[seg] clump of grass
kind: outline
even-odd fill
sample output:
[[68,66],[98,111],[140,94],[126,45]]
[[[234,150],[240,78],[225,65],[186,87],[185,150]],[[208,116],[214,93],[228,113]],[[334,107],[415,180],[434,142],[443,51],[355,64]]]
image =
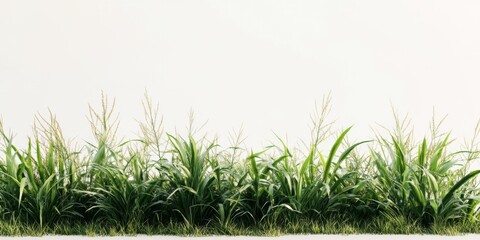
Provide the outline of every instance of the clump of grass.
[[27,149],[22,150],[14,146],[11,135],[9,136],[0,128],[0,133],[4,142],[4,157],[0,165],[0,177],[1,181],[0,194],[1,211],[3,218],[16,219],[21,222],[39,224],[42,228],[43,224],[51,224],[58,221],[83,217],[80,210],[82,204],[76,191],[82,184],[77,170],[78,162],[78,154],[68,148],[62,135],[57,120],[52,115],[49,121],[41,117],[37,119],[34,140],[29,139]]
[[[377,178],[375,182],[377,193],[375,197],[383,214],[392,215],[399,215],[419,221],[425,225],[430,225],[435,222],[446,222],[461,219],[473,220],[478,205],[477,198],[479,189],[473,185],[467,184],[479,174],[480,170],[467,171],[468,162],[472,160],[464,157],[465,150],[451,153],[446,150],[450,142],[449,134],[439,135],[434,131],[439,127],[434,125],[430,144],[425,137],[418,145],[418,152],[414,151],[415,147],[410,135],[404,135],[405,121],[397,122],[397,128],[391,135],[391,140],[381,137],[379,139],[380,151],[372,151],[371,156],[374,158]],[[461,166],[460,170],[454,166]]]
[[479,157],[476,138],[480,135],[480,126],[476,128],[473,141],[462,150],[450,151],[451,137],[439,131],[439,124],[432,123],[431,136],[416,140],[406,119],[401,119],[395,114],[395,128],[383,134],[376,133],[374,140],[350,143],[347,138],[350,128],[335,133],[327,120],[330,103],[329,97],[313,117],[312,136],[303,153],[277,136],[277,143],[256,151],[246,149],[240,133],[233,138],[231,147],[220,147],[215,139],[197,138],[191,123],[187,137],[165,132],[159,110],[147,95],[143,104],[145,114],[138,137],[130,140],[118,139],[117,130],[119,125],[114,103],[102,95],[101,109],[90,108],[88,117],[95,141],[77,149],[64,139],[60,126],[52,112],[46,117],[39,115],[35,121],[33,134],[24,148],[17,147],[11,134],[7,133],[0,120],[1,153],[0,158],[0,234],[6,235],[80,234],[93,235],[171,234],[188,235],[270,235],[315,233],[332,234],[374,233],[409,234],[415,233],[448,234],[479,232],[480,203],[479,170],[469,168],[471,162]]

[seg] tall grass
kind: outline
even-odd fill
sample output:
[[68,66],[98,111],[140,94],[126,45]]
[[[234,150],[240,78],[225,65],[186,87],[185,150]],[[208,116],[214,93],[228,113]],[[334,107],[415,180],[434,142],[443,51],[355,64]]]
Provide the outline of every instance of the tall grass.
[[386,214],[400,215],[417,220],[428,225],[438,221],[445,221],[457,219],[470,220],[476,217],[479,190],[477,184],[468,184],[480,173],[480,169],[466,172],[470,162],[477,153],[472,151],[447,152],[447,148],[450,143],[450,134],[443,134],[437,135],[438,126],[432,126],[432,135],[430,141],[425,138],[417,144],[413,143],[411,134],[405,134],[407,125],[405,120],[400,122],[397,117],[396,130],[390,135],[390,139],[379,136],[380,151],[372,151],[372,157],[374,158],[377,178],[375,184],[377,190],[376,200]]
[[[294,226],[303,221],[337,222],[373,226],[383,220],[407,226],[414,225],[434,229],[437,224],[479,224],[480,210],[479,170],[468,168],[479,157],[474,138],[471,145],[457,151],[450,151],[451,136],[440,132],[438,124],[432,123],[431,135],[416,141],[406,118],[402,120],[395,114],[395,128],[382,134],[376,132],[373,140],[350,143],[348,139],[349,128],[335,132],[327,119],[330,104],[328,98],[313,117],[312,136],[304,151],[288,145],[284,140],[278,137],[273,145],[255,151],[244,147],[241,135],[234,136],[231,147],[222,147],[214,140],[196,136],[192,126],[186,136],[165,132],[158,108],[147,95],[143,103],[145,118],[140,124],[140,133],[137,138],[126,140],[117,138],[118,121],[115,110],[115,103],[103,96],[100,110],[91,107],[88,116],[95,142],[86,142],[82,148],[73,147],[64,138],[58,122],[51,112],[48,117],[38,116],[35,121],[33,134],[24,148],[19,148],[0,121],[1,146],[0,167],[0,221],[47,228],[67,223],[87,226],[98,223],[126,229],[132,226],[181,225],[188,229],[215,226],[227,233],[237,226]],[[480,132],[478,125],[475,131],[476,138]]]

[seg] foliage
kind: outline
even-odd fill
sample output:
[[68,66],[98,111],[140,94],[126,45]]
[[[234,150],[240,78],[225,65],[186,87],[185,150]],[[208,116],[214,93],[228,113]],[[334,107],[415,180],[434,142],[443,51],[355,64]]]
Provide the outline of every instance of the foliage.
[[[479,158],[475,140],[461,151],[448,151],[452,142],[450,134],[440,134],[438,125],[432,124],[431,135],[416,142],[407,120],[400,120],[395,113],[396,127],[385,135],[377,132],[374,140],[350,143],[347,137],[351,127],[335,134],[326,120],[329,104],[328,98],[318,114],[313,116],[312,138],[303,152],[277,136],[277,143],[258,151],[248,150],[242,146],[242,138],[238,136],[231,147],[223,148],[215,141],[196,137],[197,131],[190,125],[187,137],[165,133],[157,109],[147,95],[144,103],[145,119],[140,125],[140,136],[131,140],[117,140],[118,119],[115,115],[114,106],[103,96],[100,112],[90,107],[89,117],[95,141],[77,149],[65,140],[55,116],[50,113],[48,118],[37,116],[34,131],[25,148],[19,148],[0,122],[0,132],[2,140],[0,162],[0,219],[2,232],[15,232],[14,224],[50,230],[65,223],[86,227],[98,223],[126,231],[130,229],[143,229],[147,226],[164,226],[176,224],[192,231],[199,228],[212,226],[225,234],[234,234],[236,229],[286,226],[290,229],[301,229],[299,222],[312,222],[312,226],[319,227],[318,222],[327,221],[357,225],[376,233],[381,225],[389,232],[398,232],[394,226],[400,225],[414,229],[428,228],[433,233],[440,226],[476,226],[480,221],[478,177],[480,170],[471,169],[471,162]],[[475,139],[480,131],[478,125],[475,132]]]

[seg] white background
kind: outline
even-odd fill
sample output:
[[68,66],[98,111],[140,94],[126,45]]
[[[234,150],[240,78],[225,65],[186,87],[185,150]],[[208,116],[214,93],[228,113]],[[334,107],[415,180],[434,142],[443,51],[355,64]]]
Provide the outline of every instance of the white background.
[[189,110],[195,110],[199,125],[208,119],[205,131],[217,133],[222,139],[243,124],[249,145],[257,149],[273,138],[273,132],[292,140],[309,136],[309,114],[313,112],[315,101],[320,103],[323,96],[331,92],[333,99],[331,120],[336,120],[338,129],[354,125],[351,136],[355,141],[372,138],[371,128],[378,124],[393,126],[392,105],[403,115],[409,112],[419,137],[427,132],[434,106],[438,117],[449,114],[443,129],[452,131],[458,139],[469,138],[480,114],[478,89],[480,78],[480,1],[387,1],[383,0],[341,1],[225,1],[159,1],[102,1],[98,0],[12,1],[0,0],[0,110],[5,126],[17,134],[16,139],[21,142],[30,133],[34,115],[38,113],[47,114],[49,108],[56,113],[67,137],[80,141],[92,139],[86,117],[89,103],[98,107],[102,90],[110,97],[116,99],[121,121],[120,135],[132,136],[139,131],[135,119],[142,119],[141,101],[146,88],[155,101],[159,101],[167,132],[173,132],[175,126],[182,130],[187,123]]

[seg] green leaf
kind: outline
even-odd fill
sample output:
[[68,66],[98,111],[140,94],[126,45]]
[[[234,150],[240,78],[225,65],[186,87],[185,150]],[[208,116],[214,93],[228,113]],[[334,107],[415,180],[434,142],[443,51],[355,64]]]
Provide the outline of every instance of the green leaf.
[[480,174],[480,170],[476,170],[469,173],[457,182],[448,192],[444,197],[442,200],[441,206],[439,207],[444,207],[445,205],[449,203],[453,196],[455,192],[456,191],[463,185],[471,179],[475,177],[476,175]]
[[327,182],[330,175],[330,171],[331,165],[335,155],[343,140],[346,135],[350,130],[353,127],[349,127],[344,131],[342,132],[333,145],[331,149],[325,165],[323,178],[323,182]]

